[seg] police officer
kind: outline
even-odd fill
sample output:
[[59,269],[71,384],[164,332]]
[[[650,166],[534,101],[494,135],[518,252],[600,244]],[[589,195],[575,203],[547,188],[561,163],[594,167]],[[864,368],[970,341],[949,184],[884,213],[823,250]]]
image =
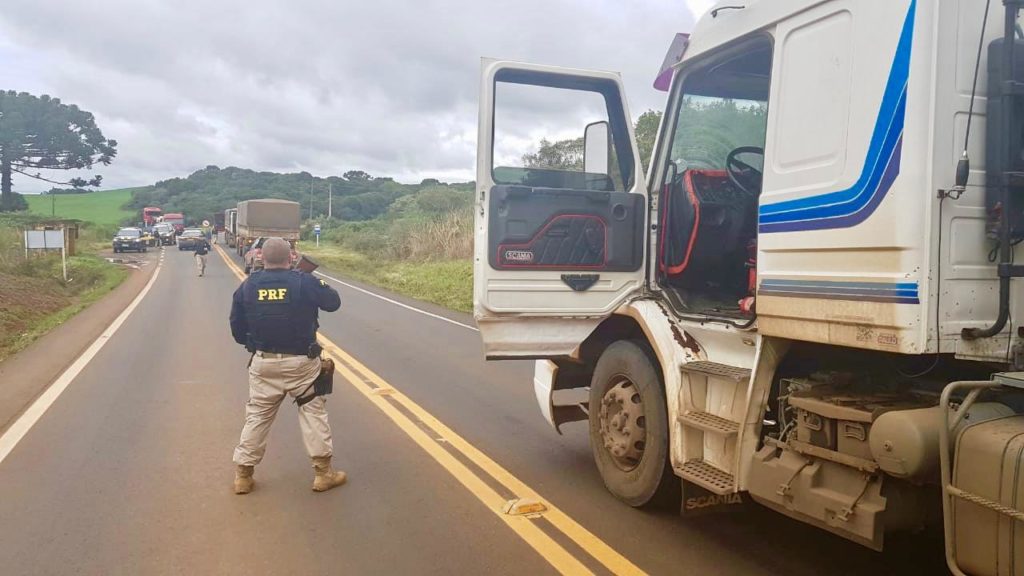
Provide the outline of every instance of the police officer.
[[[249,369],[250,398],[247,404],[245,422],[233,460],[237,466],[234,488],[236,494],[248,494],[254,486],[253,471],[264,456],[268,433],[280,405],[287,397],[304,398],[313,392],[311,384],[321,371],[320,348],[316,341],[318,310],[332,312],[340,308],[340,297],[334,289],[312,275],[289,269],[291,246],[282,238],[270,238],[263,243],[264,270],[252,274],[234,293],[230,321],[233,338],[254,353]],[[313,491],[324,491],[343,484],[347,474],[331,468],[332,440],[324,398],[320,396],[301,405],[298,410],[303,440],[315,471]]]
[[211,248],[209,243],[204,237],[196,246],[194,253],[194,255],[198,272],[198,276],[203,277],[207,263],[207,256]]

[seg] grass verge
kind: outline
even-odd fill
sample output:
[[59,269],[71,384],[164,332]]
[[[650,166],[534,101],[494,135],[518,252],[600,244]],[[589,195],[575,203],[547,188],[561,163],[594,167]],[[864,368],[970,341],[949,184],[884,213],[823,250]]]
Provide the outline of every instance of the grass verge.
[[472,261],[467,259],[424,261],[400,261],[372,257],[334,245],[322,244],[319,248],[309,243],[303,243],[299,249],[317,260],[324,268],[340,272],[350,277],[414,298],[437,304],[456,311],[472,312]]

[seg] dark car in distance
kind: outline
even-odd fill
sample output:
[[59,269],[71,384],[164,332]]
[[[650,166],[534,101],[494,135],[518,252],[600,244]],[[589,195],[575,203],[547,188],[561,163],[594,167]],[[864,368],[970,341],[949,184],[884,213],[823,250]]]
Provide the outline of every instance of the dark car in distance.
[[203,230],[196,228],[187,228],[178,236],[177,241],[179,251],[186,250],[195,250],[200,243],[207,242]]
[[145,252],[147,251],[146,243],[143,237],[143,231],[138,228],[129,227],[120,229],[115,235],[112,241],[113,251],[116,253],[128,251]]
[[152,233],[155,235],[161,245],[174,245],[176,242],[176,232],[174,226],[169,223],[161,223],[154,224]]

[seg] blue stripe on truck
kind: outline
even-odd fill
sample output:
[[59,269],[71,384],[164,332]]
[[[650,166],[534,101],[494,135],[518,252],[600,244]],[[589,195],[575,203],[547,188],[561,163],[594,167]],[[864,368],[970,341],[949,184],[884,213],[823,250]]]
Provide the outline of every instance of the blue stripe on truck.
[[899,172],[906,105],[907,89],[916,0],[911,1],[898,43],[861,175],[852,187],[842,190],[764,205],[759,208],[759,232],[763,233],[829,229],[855,226],[868,218],[886,196]]
[[854,282],[842,281],[765,279],[760,282],[757,295],[847,300],[910,304],[919,304],[919,286],[917,282],[898,283],[888,282]]

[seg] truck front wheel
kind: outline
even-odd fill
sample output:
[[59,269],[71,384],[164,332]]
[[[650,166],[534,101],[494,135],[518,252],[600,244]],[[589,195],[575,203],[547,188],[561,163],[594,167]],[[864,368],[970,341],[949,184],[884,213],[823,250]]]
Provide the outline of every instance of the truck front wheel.
[[589,426],[591,445],[597,467],[608,490],[619,499],[633,507],[642,507],[650,504],[670,502],[680,494],[679,482],[669,466],[668,413],[663,384],[653,354],[645,344],[631,341],[618,341],[609,346],[600,356],[594,372],[589,395]]

